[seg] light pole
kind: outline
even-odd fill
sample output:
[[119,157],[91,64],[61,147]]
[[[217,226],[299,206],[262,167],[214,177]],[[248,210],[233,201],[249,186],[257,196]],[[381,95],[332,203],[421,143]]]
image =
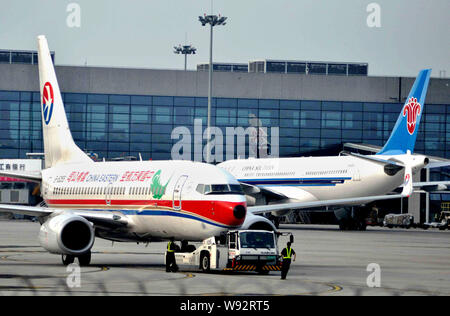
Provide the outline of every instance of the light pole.
[[182,47],[181,43],[179,46],[174,46],[174,53],[177,54],[183,54],[185,59],[184,68],[185,72],[187,69],[187,55],[194,54],[196,54],[196,51],[197,49],[191,45],[183,45]]
[[213,59],[212,55],[213,47],[213,27],[217,25],[226,25],[227,17],[214,15],[208,15],[204,14],[204,16],[199,16],[199,20],[204,27],[208,23],[210,26],[210,47],[209,70],[209,74],[208,95],[208,99],[207,134],[207,153],[206,162],[209,163],[210,161],[210,142],[211,134],[210,130],[211,124],[211,116],[212,82],[213,64],[212,59]]

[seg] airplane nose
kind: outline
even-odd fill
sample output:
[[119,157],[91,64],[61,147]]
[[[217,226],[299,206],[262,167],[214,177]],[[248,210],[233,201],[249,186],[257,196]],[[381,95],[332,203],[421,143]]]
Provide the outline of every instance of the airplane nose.
[[240,219],[244,218],[246,214],[246,208],[242,205],[236,205],[233,210],[233,214],[235,218],[239,220]]

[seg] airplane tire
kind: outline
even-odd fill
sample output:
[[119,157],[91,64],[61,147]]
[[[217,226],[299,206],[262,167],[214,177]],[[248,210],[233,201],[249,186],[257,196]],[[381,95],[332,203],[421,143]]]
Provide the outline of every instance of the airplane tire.
[[89,266],[89,265],[91,261],[91,253],[89,250],[89,252],[83,255],[78,257],[78,259],[80,266]]
[[75,259],[75,256],[71,255],[67,255],[63,254],[62,257],[62,262],[64,266],[67,266],[73,263],[74,263]]

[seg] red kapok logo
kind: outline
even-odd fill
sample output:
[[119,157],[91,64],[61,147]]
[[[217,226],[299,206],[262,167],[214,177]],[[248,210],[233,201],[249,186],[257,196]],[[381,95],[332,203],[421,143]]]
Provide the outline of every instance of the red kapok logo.
[[408,101],[403,110],[403,116],[404,118],[407,114],[407,129],[409,134],[411,135],[414,133],[416,126],[417,118],[419,114],[420,116],[421,110],[421,105],[418,103],[416,98],[412,97]]

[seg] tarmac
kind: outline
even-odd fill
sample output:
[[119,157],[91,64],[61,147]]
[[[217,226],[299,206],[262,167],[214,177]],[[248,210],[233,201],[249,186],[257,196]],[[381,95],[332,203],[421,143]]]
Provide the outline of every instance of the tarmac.
[[[297,254],[297,260],[292,263],[287,280],[280,280],[280,272],[272,272],[267,275],[259,275],[253,272],[235,272],[213,271],[209,273],[203,273],[194,268],[166,274],[163,256],[167,243],[138,244],[134,243],[114,243],[96,238],[92,253],[92,261],[90,267],[82,267],[79,275],[62,265],[60,256],[47,253],[39,244],[37,237],[40,227],[38,223],[17,221],[0,221],[0,295],[14,296],[19,295],[175,295],[201,296],[222,295],[226,296],[245,295],[277,295],[446,295],[450,295],[450,231],[411,229],[390,229],[370,226],[367,231],[342,232],[335,226],[311,225],[281,225],[281,230],[293,232],[295,239],[293,247]],[[374,269],[368,264],[376,264],[379,270]]]

